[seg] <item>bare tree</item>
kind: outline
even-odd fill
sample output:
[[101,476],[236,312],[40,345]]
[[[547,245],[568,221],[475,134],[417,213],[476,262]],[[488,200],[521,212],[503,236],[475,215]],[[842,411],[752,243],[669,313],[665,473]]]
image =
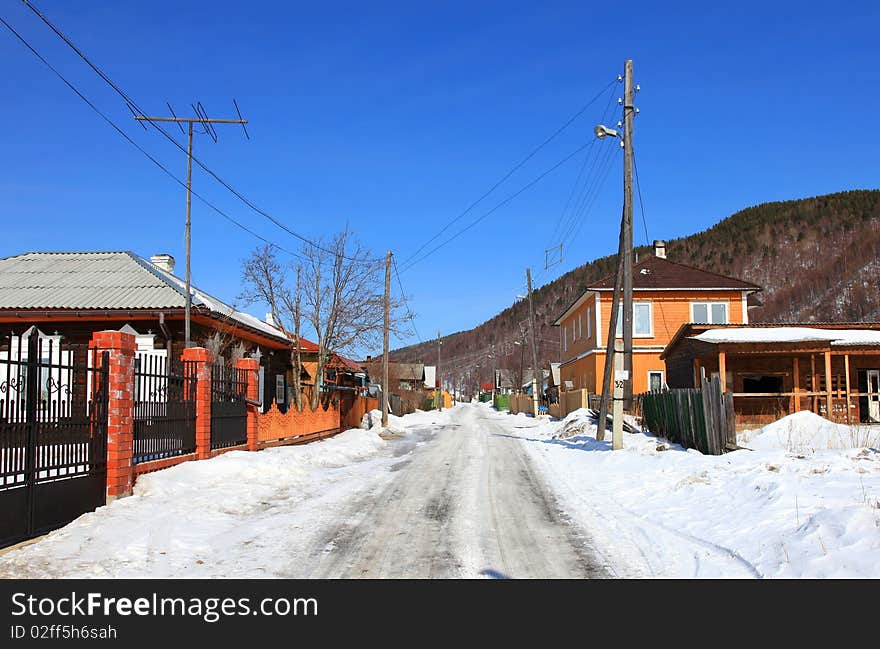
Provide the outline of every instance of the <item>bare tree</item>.
[[[306,244],[302,250],[302,265],[295,268],[296,282],[291,289],[287,272],[292,266],[285,267],[277,261],[275,249],[269,245],[258,249],[242,265],[244,288],[242,298],[249,303],[262,302],[268,305],[279,326],[287,333],[292,322],[294,335],[299,342],[302,319],[307,323],[314,334],[318,350],[315,387],[311,395],[311,409],[318,408],[320,394],[317,388],[323,379],[325,367],[335,352],[344,353],[353,349],[377,347],[380,343],[383,329],[383,291],[382,260],[372,255],[360,245],[347,228],[328,241],[320,241],[318,246]],[[397,315],[403,298],[392,298],[392,333],[400,338],[406,336],[406,319]],[[299,399],[300,350],[298,344],[295,349],[294,391]]]

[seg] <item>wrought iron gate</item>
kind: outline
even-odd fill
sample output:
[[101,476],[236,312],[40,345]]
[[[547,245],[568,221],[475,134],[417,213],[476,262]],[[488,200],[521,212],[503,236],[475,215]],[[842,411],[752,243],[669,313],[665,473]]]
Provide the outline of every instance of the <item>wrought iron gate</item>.
[[211,449],[227,448],[247,443],[247,404],[246,400],[247,382],[246,371],[228,365],[216,364],[212,366],[211,441]]
[[46,336],[33,327],[20,336],[12,334],[0,338],[0,547],[51,531],[104,504],[106,492],[106,444],[108,381],[107,370],[109,359],[107,352],[100,354],[84,345],[64,344],[60,336]]
[[196,364],[191,361],[169,362],[164,349],[156,352],[138,352],[135,361],[133,463],[161,459],[195,452],[196,389],[197,385]]

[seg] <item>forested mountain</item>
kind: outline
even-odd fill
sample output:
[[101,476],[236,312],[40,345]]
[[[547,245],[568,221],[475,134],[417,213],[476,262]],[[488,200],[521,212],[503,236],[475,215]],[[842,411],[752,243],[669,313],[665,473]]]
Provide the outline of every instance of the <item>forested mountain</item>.
[[[765,288],[757,297],[762,304],[750,311],[751,322],[794,323],[837,321],[880,321],[880,190],[857,190],[798,200],[760,204],[735,213],[703,232],[667,241],[667,256],[670,260],[749,281]],[[491,380],[493,368],[509,368],[519,374],[521,347],[512,343],[520,338],[520,324],[528,319],[527,303],[520,301],[475,328],[443,337],[444,376],[470,374],[469,383]],[[539,363],[546,368],[548,361],[559,361],[559,331],[550,325],[581,293],[586,285],[611,274],[616,266],[616,254],[586,263],[534,291],[539,347]],[[436,356],[436,341],[396,349],[391,355],[393,360],[430,362]],[[652,253],[648,247],[635,248],[639,257]],[[531,366],[529,349],[525,348],[524,366]]]

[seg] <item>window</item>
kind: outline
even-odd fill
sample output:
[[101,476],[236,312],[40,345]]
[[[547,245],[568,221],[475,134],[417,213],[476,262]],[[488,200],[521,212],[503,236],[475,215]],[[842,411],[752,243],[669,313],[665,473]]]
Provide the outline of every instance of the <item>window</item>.
[[648,391],[658,391],[663,389],[664,381],[664,371],[648,371]]
[[[633,337],[653,337],[653,325],[652,302],[633,302]],[[617,327],[617,337],[623,337],[623,305],[621,304],[619,308]]]
[[568,331],[567,326],[563,326],[563,347],[564,351],[567,351],[568,343]]
[[728,324],[728,306],[726,302],[695,302],[691,304],[692,315],[692,322],[697,323],[720,324]]
[[579,338],[583,337],[583,319],[582,321],[583,314],[578,315],[578,336]]
[[783,392],[783,377],[770,375],[758,375],[754,376],[743,376],[743,392],[748,393],[779,393]]
[[590,338],[592,335],[592,309],[591,307],[587,309],[586,316],[586,320],[587,338]]
[[286,404],[286,399],[285,378],[283,374],[276,374],[276,392],[275,399],[276,403],[281,404]]

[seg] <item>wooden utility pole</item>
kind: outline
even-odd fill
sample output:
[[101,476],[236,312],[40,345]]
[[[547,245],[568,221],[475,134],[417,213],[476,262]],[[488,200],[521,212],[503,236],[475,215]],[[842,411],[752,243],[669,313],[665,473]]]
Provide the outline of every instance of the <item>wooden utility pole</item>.
[[622,290],[623,256],[625,240],[623,221],[626,216],[622,214],[615,281],[612,298],[611,310],[607,335],[606,354],[604,366],[602,389],[596,437],[598,441],[603,441],[605,436],[609,403],[608,403],[611,392],[613,365],[616,354],[616,334],[619,315],[619,307]]
[[437,391],[437,404],[438,410],[442,411],[442,384],[440,378],[440,364],[441,344],[442,344],[440,331],[438,328],[437,341],[437,364],[435,372],[435,380]]
[[533,416],[538,417],[538,382],[537,378],[539,369],[538,367],[536,337],[536,331],[535,318],[532,295],[532,284],[530,268],[526,268],[526,273],[528,294],[529,318],[531,333],[531,346],[533,370],[532,388],[533,404]]
[[626,60],[624,78],[624,134],[623,138],[624,148],[624,236],[625,240],[623,274],[623,293],[624,305],[623,312],[624,372],[628,373],[624,386],[624,405],[629,411],[632,407],[633,383],[633,278],[632,270],[633,240],[632,228],[633,218],[633,135],[634,102],[633,60]]
[[238,124],[243,127],[249,122],[241,118],[239,111],[239,119],[221,119],[209,118],[199,102],[198,107],[193,107],[198,117],[192,118],[181,118],[176,116],[171,109],[173,117],[162,117],[135,115],[135,119],[139,121],[158,122],[173,122],[178,124],[187,123],[188,127],[186,202],[185,242],[186,249],[185,276],[186,291],[185,300],[185,345],[188,349],[191,345],[191,190],[193,147],[193,123],[201,124],[205,134],[210,135],[215,142],[217,138],[212,124]]
[[624,389],[625,381],[618,379],[618,374],[623,368],[622,357],[623,345],[621,341],[615,340],[614,347],[614,373],[613,405],[612,414],[613,418],[612,429],[612,450],[619,450],[623,448],[623,409]]
[[388,427],[389,385],[389,360],[390,314],[390,297],[391,275],[392,252],[389,250],[386,255],[384,309],[383,342],[382,379],[382,427]]

